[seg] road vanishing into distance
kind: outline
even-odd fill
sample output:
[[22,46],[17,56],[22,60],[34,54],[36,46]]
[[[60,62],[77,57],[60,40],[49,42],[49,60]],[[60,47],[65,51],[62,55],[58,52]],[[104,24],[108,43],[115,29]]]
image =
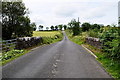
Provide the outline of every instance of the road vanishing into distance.
[[40,47],[39,47],[24,55],[11,62],[7,64],[2,67],[2,77],[5,78],[111,78],[111,76],[106,72],[105,71],[92,55],[81,46],[74,43],[69,40],[65,33],[66,32],[63,32],[64,36],[64,39],[61,41],[53,44],[47,45]]

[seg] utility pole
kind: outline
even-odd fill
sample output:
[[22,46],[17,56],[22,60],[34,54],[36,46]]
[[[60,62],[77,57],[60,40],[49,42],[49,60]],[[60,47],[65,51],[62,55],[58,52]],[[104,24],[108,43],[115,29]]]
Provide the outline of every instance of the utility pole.
[[78,23],[79,21],[79,16],[78,18]]
[[79,28],[81,26],[79,21],[79,17],[78,16],[78,20]]

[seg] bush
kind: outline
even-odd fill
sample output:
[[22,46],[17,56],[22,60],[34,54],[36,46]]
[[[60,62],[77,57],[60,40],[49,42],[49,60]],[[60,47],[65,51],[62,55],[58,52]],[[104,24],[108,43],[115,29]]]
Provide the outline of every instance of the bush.
[[96,31],[96,29],[92,30],[89,30],[88,35],[89,37],[93,37],[98,38],[99,37],[99,33],[100,32]]
[[108,30],[103,32],[100,37],[101,42],[102,40],[102,44],[103,48],[102,46],[104,52],[106,52],[106,56],[111,58],[114,59],[119,59],[120,57],[120,48],[119,50],[120,46],[120,40],[119,29],[117,28],[109,28]]

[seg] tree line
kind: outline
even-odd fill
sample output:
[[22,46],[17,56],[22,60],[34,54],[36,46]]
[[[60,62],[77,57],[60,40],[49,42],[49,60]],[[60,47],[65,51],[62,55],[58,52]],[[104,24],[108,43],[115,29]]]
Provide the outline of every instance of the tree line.
[[[35,22],[31,23],[30,18],[26,15],[30,13],[29,12],[27,8],[26,8],[24,3],[22,2],[14,2],[10,1],[12,2],[2,2],[2,13],[1,12],[0,14],[2,14],[2,37],[4,39],[10,39],[20,37],[28,36],[32,36],[34,30],[35,31],[36,29],[37,28],[35,23],[33,23]],[[74,36],[77,35],[81,34],[81,32],[83,32],[91,30],[96,30],[96,31],[100,29],[100,28],[104,26],[104,25],[95,24],[91,24],[87,22],[86,22],[82,24],[78,21],[76,19],[72,19],[68,24],[64,24],[54,25],[56,26],[51,25],[50,29],[53,31],[61,30],[65,29],[64,30],[68,29],[72,31]],[[39,26],[39,30],[43,30],[44,26],[40,25]],[[46,30],[49,30],[49,27],[46,27]]]
[[[66,30],[67,29],[67,25],[60,24],[60,25],[53,26],[53,24],[51,27],[46,27],[46,31],[47,30],[50,28],[50,30],[54,31],[63,30],[63,29]],[[39,31],[43,31],[44,26],[40,25],[39,26]],[[36,28],[37,28],[37,27],[36,26]]]

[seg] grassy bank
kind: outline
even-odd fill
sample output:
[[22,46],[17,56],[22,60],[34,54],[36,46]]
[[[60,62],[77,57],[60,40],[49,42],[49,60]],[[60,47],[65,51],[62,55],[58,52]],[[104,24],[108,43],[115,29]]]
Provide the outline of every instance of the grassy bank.
[[[82,37],[82,34],[75,36],[72,35],[72,31],[68,30],[65,31],[69,39],[73,42],[80,45],[84,43],[85,39],[83,35]],[[85,34],[84,32],[83,34]]]
[[49,44],[57,42],[62,40],[63,39],[63,35],[61,31],[47,31],[49,32],[45,31],[40,31],[42,32],[34,32],[33,36],[34,35],[38,34],[36,35],[41,36],[42,36],[43,40],[43,44]]
[[0,65],[4,65],[13,60],[25,54],[30,52],[30,50],[13,50],[6,52],[2,53],[2,58],[1,56],[0,60],[1,58]]
[[83,32],[83,33],[77,36],[72,36],[72,32],[68,30],[66,30],[66,34],[67,34],[70,40],[77,44],[85,46],[87,48],[93,52],[98,58],[97,59],[109,74],[114,78],[116,79],[114,80],[119,80],[120,78],[120,61],[114,59],[114,60],[110,58],[106,57],[106,53],[102,52],[102,50],[96,48],[90,45],[85,43],[85,37],[87,36],[87,32]]
[[49,31],[51,32],[43,31],[45,32],[41,31],[43,32],[34,32],[33,36],[35,37],[42,36],[42,40],[43,40],[42,44],[39,44],[35,46],[33,46],[23,50],[14,50],[14,49],[10,51],[6,52],[0,54],[1,58],[0,56],[0,64],[3,65],[4,65],[13,60],[25,54],[30,52],[32,48],[34,48],[40,46],[44,44],[49,44],[57,42],[62,40],[63,39],[63,35],[61,31]]
[[101,50],[94,47],[88,44],[83,44],[83,45],[94,53],[98,58],[97,59],[102,65],[109,74],[114,78],[116,79],[114,80],[120,80],[120,61],[111,59],[105,56],[107,55],[104,54],[107,54],[101,51]]

